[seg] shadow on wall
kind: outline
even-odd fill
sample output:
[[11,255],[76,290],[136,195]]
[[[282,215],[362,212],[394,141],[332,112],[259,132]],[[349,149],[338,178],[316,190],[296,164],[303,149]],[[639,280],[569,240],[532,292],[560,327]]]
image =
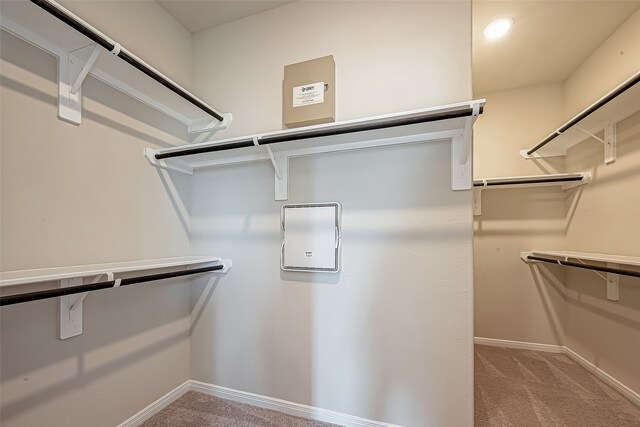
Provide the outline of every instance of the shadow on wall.
[[[88,76],[83,85],[83,102],[82,121],[88,120],[147,142],[156,147],[169,147],[182,143],[190,138],[184,125],[96,79],[92,76]],[[2,84],[5,88],[19,92],[34,99],[58,107],[57,88],[57,58],[0,29],[2,37],[2,47],[0,54],[2,60],[7,62],[51,83],[51,92],[44,92],[33,87],[31,83],[17,81],[5,75],[9,71],[7,65],[3,66]],[[141,127],[137,129],[122,122],[125,120],[114,120],[110,118],[115,111],[130,122],[132,117]],[[202,134],[200,138],[207,136]],[[75,125],[64,123],[69,126]]]
[[551,285],[564,296],[565,300],[597,315],[625,325],[640,332],[640,292],[638,288],[639,279],[620,276],[620,300],[615,303],[606,299],[606,280],[591,271],[581,271],[567,267],[568,271],[565,280],[558,279],[558,272],[553,272],[545,265],[536,264],[532,269],[538,269],[545,282]]
[[[117,375],[176,346],[189,346],[188,315],[183,304],[175,303],[183,297],[183,282],[176,280],[165,281],[90,293],[84,302],[84,330],[82,335],[65,340],[58,340],[57,321],[57,298],[3,307],[0,312],[2,344],[1,352],[2,420],[8,422],[23,413],[47,404],[68,394],[77,393],[86,387],[109,381],[109,377]],[[120,384],[119,388],[135,389],[137,384]],[[119,395],[123,399],[129,399],[125,393]]]

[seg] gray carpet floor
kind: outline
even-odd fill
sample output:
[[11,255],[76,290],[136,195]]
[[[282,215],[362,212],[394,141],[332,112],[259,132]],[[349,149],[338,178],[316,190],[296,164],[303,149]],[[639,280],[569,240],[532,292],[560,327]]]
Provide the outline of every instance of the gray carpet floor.
[[[475,345],[475,426],[483,427],[640,427],[640,408],[613,389],[595,377],[564,354],[551,353]],[[144,423],[141,427],[338,427],[333,424],[309,420],[249,405],[226,400],[196,392],[188,392]]]
[[220,427],[340,427],[333,424],[309,420],[280,412],[261,408],[255,406],[239,403],[191,391],[185,394],[158,413],[142,424],[141,427],[209,427],[213,426]]
[[536,426],[571,427],[577,426],[601,427],[640,427],[640,408],[594,376],[567,356],[561,354],[475,345],[475,425],[482,427]]

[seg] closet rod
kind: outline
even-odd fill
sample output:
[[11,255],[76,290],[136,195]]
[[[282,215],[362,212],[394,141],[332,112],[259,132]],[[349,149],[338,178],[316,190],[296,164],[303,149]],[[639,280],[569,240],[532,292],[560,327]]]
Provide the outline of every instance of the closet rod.
[[638,74],[602,98],[585,110],[547,137],[527,152],[527,155],[531,155],[576,124],[591,114],[635,85],[640,82],[640,72]]
[[[473,107],[462,107],[455,110],[444,112],[430,112],[411,117],[395,118],[368,123],[349,124],[342,126],[321,128],[296,132],[287,131],[277,134],[256,137],[254,142],[254,137],[244,138],[233,142],[201,147],[186,148],[169,152],[155,154],[156,160],[213,152],[252,147],[256,145],[265,145],[298,140],[368,131],[450,119],[473,116]],[[483,107],[478,110],[482,113]]]
[[91,284],[73,286],[18,294],[5,296],[0,296],[0,306],[10,305],[51,298],[92,291],[125,286],[164,279],[197,274],[209,272],[223,269],[225,265],[217,265],[200,268],[173,272],[161,273],[150,275],[119,279]]
[[131,65],[176,94],[221,122],[224,120],[223,116],[208,105],[188,92],[168,78],[122,47],[117,43],[111,40],[103,34],[80,19],[69,11],[53,1],[47,0],[29,0],[33,3],[84,35],[91,40]]
[[507,185],[530,184],[543,183],[564,182],[581,181],[585,178],[582,176],[576,176],[574,177],[561,177],[543,178],[527,179],[515,180],[499,182],[474,182],[474,187],[481,187],[496,186]]
[[611,273],[628,276],[640,278],[640,271],[635,271],[609,267],[600,266],[589,264],[585,264],[555,259],[546,258],[532,255],[528,255],[527,260],[544,262],[554,264],[558,264],[566,266],[584,269],[594,270],[602,272]]

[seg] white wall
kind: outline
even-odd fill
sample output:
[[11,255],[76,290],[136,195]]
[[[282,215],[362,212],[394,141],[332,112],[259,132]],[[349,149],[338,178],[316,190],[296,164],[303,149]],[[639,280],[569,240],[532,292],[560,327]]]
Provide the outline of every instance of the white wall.
[[407,1],[345,2],[304,1],[294,3],[196,34],[194,38],[194,89],[222,111],[233,111],[235,124],[219,136],[228,137],[282,129],[282,82],[284,65],[333,54],[336,64],[336,120],[345,120],[469,100],[472,82],[469,70],[470,28],[469,1],[451,3],[444,1],[418,2]]
[[637,361],[640,356],[640,288],[636,279],[621,278],[619,302],[607,301],[605,281],[591,272],[567,268],[528,267],[519,260],[519,251],[533,249],[565,249],[575,251],[638,256],[640,205],[636,190],[640,184],[638,138],[640,130],[640,115],[636,114],[618,125],[618,160],[610,166],[603,165],[603,148],[601,143],[589,140],[569,150],[568,156],[561,160],[526,161],[517,157],[517,150],[529,147],[637,71],[640,63],[640,10],[636,12],[563,83],[482,95],[487,97],[486,110],[474,129],[475,143],[474,162],[476,176],[524,175],[538,172],[591,171],[594,178],[588,185],[566,193],[545,189],[520,189],[483,192],[483,215],[477,218],[474,243],[475,293],[475,334],[484,337],[565,345],[634,390],[640,392],[640,372]]
[[[519,257],[520,252],[538,248],[563,249],[567,222],[566,194],[559,189],[539,188],[517,189],[494,189],[481,191],[482,215],[474,217],[474,326],[475,336],[561,345],[563,338],[562,326],[565,310],[564,302],[559,291],[539,279]],[[483,178],[561,172],[564,168],[564,158],[556,158],[544,163],[526,161],[519,155],[519,150],[538,141],[563,122],[563,84],[547,84],[511,90],[475,95],[487,99],[485,111],[474,126],[474,178]]]
[[[216,253],[234,260],[234,268],[215,288],[199,286],[192,293],[191,378],[198,380],[404,426],[472,425],[473,409],[471,246],[471,192],[452,192],[450,185],[450,148],[447,142],[434,143],[291,160],[289,202],[340,201],[344,208],[343,269],[339,275],[281,272],[279,266],[280,240],[280,205],[273,198],[273,170],[268,162],[224,167],[197,173],[192,180],[192,253]],[[337,79],[337,115],[340,120],[470,99],[470,2],[298,2],[195,35],[195,89],[234,115],[236,121],[226,136],[273,130],[281,127],[281,85],[284,65],[328,54],[335,56]]]
[[[4,32],[1,36],[1,147],[0,260],[2,271],[184,255],[189,253],[188,215],[184,215],[189,201],[188,179],[177,176],[168,181],[148,165],[142,154],[143,146],[160,147],[182,142],[182,126],[90,77],[84,82],[84,112],[80,127],[57,120],[57,67],[55,58]],[[5,307],[0,310],[1,335],[0,356],[1,426],[114,426],[189,378],[189,294],[184,281],[169,281],[90,294],[84,302],[84,334],[64,341],[57,340],[57,301],[49,300]],[[132,22],[128,13],[137,8],[137,15],[155,19],[163,10],[156,4],[93,3],[65,3],[92,22],[126,46],[148,39],[159,30],[150,19]],[[190,34],[163,26],[164,35],[174,42],[148,51],[150,62],[183,82],[190,77],[190,49]],[[175,186],[180,195],[173,201],[166,186]]]
[[[571,149],[567,158],[568,171],[591,170],[595,178],[583,191],[566,236],[568,249],[589,252],[640,256],[640,229],[638,220],[640,216],[640,200],[638,193],[640,182],[640,112],[618,124],[618,159],[612,166],[603,165],[603,145],[591,139]],[[627,277],[620,278],[620,302],[606,301],[606,287],[603,280],[591,272],[568,270],[567,275],[567,311],[566,342],[569,347],[640,394],[640,367],[637,362],[640,357],[640,280]],[[566,110],[572,111],[590,103],[609,89],[639,70],[640,58],[640,11],[638,11],[568,79],[566,86]],[[590,101],[586,94],[591,94]]]

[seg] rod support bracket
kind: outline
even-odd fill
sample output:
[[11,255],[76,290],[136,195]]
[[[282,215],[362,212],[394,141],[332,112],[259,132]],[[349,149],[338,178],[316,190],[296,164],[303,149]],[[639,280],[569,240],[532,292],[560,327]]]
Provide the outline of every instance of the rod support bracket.
[[[613,273],[606,273],[607,293],[607,299],[614,301],[619,301],[619,281],[620,275]],[[607,267],[614,268],[619,268],[619,264],[615,263],[607,263]]]
[[160,150],[145,147],[143,152],[145,157],[149,163],[153,166],[157,168],[188,175],[193,175],[193,170],[191,167],[173,162],[169,164],[163,159],[159,160],[154,157]]
[[223,130],[229,127],[233,121],[233,117],[232,113],[223,113],[223,120],[219,121],[215,119],[207,118],[193,120],[187,124],[189,134],[190,133],[200,133],[211,132],[212,136],[218,131]]

